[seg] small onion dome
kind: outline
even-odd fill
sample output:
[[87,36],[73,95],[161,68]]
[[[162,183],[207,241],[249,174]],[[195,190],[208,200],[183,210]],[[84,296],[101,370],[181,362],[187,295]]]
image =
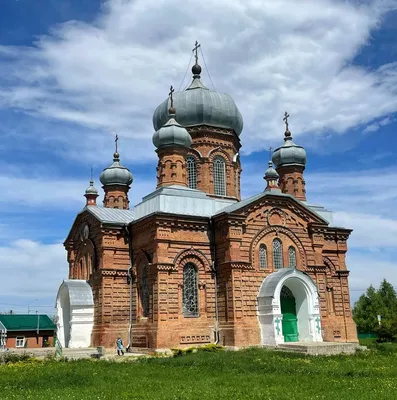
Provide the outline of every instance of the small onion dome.
[[274,170],[272,161],[269,161],[268,166],[268,168],[265,173],[264,178],[266,180],[278,180],[279,176],[279,175],[275,169]]
[[129,186],[133,181],[133,177],[130,171],[125,167],[123,167],[120,163],[119,153],[115,152],[113,158],[113,164],[107,168],[103,170],[100,176],[100,180],[103,186],[114,185],[120,185]]
[[178,123],[175,119],[175,109],[171,108],[169,110],[169,117],[168,122],[155,132],[152,139],[154,145],[157,149],[172,146],[178,146],[182,147],[189,148],[192,143],[192,139],[190,135],[187,130]]
[[[173,102],[175,107],[178,111],[178,122],[185,127],[190,127],[202,125],[229,129],[233,129],[237,136],[241,134],[243,127],[243,118],[234,101],[228,94],[220,93],[208,89],[200,80],[201,67],[197,64],[192,67],[193,80],[189,87],[185,90],[180,92],[175,92],[173,96]],[[170,99],[167,99],[157,107],[153,116],[153,126],[156,131],[160,129],[168,120],[168,109],[170,105]]]
[[90,186],[85,190],[85,194],[90,195],[98,195],[98,191],[94,186],[94,182],[92,179],[90,182]]
[[272,157],[272,161],[277,169],[284,166],[306,166],[306,152],[303,147],[296,144],[292,141],[291,133],[288,129],[285,133],[284,144],[280,147],[275,150]]

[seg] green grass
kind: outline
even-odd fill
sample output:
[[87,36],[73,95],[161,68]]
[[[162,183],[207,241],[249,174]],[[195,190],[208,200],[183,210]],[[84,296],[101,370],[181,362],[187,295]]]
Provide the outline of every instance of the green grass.
[[44,362],[22,362],[0,366],[0,398],[5,400],[12,399],[181,399],[265,399],[297,399],[301,400],[314,399],[340,400],[395,399],[397,398],[397,347],[393,346],[386,350],[378,349],[358,353],[352,356],[311,357],[295,354],[277,352],[261,349],[252,349],[236,352],[200,352],[172,358],[153,358],[130,362],[114,362],[85,360],[69,362],[48,361]]

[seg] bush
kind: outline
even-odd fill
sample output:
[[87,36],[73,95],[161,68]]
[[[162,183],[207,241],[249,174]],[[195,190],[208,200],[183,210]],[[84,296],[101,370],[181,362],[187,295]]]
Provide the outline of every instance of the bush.
[[0,353],[0,364],[7,364],[12,363],[23,362],[32,361],[33,357],[30,354],[26,353],[18,354],[10,351],[7,351]]

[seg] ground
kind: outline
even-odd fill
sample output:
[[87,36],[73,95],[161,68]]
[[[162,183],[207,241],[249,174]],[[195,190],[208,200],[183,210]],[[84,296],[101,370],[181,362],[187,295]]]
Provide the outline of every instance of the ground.
[[306,399],[348,400],[357,399],[395,399],[397,391],[397,346],[387,346],[349,356],[310,356],[259,349],[250,349],[241,351],[201,352],[170,358],[154,358],[123,362],[96,361],[86,360],[64,362],[54,361],[9,364],[0,366],[0,391],[2,399],[170,399],[178,400],[202,399]]

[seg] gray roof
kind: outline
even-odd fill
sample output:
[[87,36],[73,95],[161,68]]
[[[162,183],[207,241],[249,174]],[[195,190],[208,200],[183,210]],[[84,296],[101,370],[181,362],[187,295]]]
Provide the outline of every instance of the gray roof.
[[272,158],[273,163],[277,169],[282,166],[293,165],[305,166],[306,162],[306,152],[303,147],[298,145],[293,142],[291,136],[286,136],[284,139],[284,144],[276,149],[273,153]]
[[0,320],[0,332],[7,332],[7,329],[6,328]]
[[[243,118],[234,101],[228,94],[220,93],[210,90],[202,84],[199,75],[195,75],[191,85],[184,91],[174,93],[173,98],[174,106],[176,110],[176,119],[182,126],[187,127],[201,125],[206,125],[230,129],[233,129],[238,136],[242,132],[243,126]],[[156,108],[153,117],[153,126],[156,131],[160,129],[168,120],[168,110],[170,106],[170,99],[168,98]]]
[[64,280],[59,289],[57,299],[62,288],[66,287],[68,291],[70,300],[70,306],[94,306],[92,290],[90,285],[84,280]]
[[136,220],[157,212],[167,213],[181,215],[209,217],[213,216],[220,210],[236,202],[236,200],[230,199],[214,198],[210,197],[202,191],[177,185],[172,185],[165,187],[161,187],[143,198],[142,202],[135,206],[134,211]]
[[100,181],[104,186],[115,185],[130,186],[133,181],[133,177],[131,173],[128,168],[122,166],[120,162],[119,154],[114,152],[113,164],[103,170],[100,176]]
[[192,143],[192,139],[190,135],[185,128],[180,125],[175,119],[175,114],[170,114],[167,123],[154,133],[152,140],[156,148],[161,148],[171,146],[180,146],[184,147],[189,148]]
[[[290,198],[304,206],[304,207],[324,221],[327,224],[331,222],[325,217],[330,217],[332,223],[332,213],[319,206],[312,206],[295,198],[292,195],[283,193],[278,190],[269,190],[250,197],[242,201],[238,202],[218,211],[217,214],[226,213],[231,213],[240,209],[268,195],[272,195],[277,196]],[[319,212],[321,210],[322,214]]]
[[87,211],[91,213],[97,219],[104,223],[111,223],[123,225],[132,222],[134,219],[134,212],[130,210],[119,209],[94,206],[86,206],[81,212]]

